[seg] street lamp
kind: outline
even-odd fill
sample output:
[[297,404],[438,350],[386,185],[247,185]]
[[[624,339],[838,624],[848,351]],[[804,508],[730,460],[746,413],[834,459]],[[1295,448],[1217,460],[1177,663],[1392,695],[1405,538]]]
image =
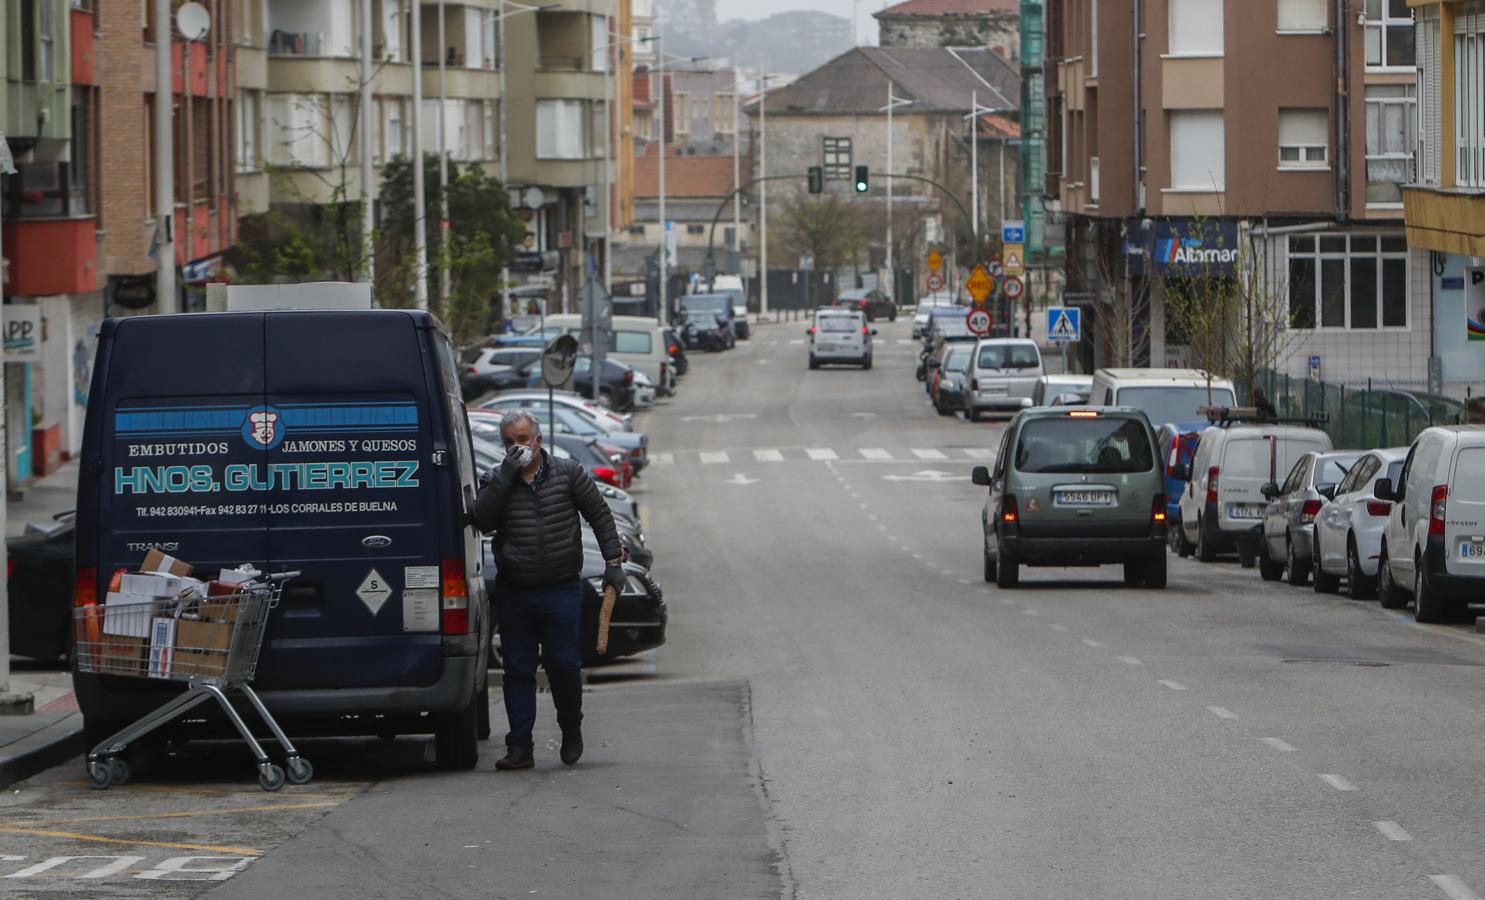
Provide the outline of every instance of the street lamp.
[[[976,91],[972,91],[971,111],[963,117],[970,122],[971,163],[972,169],[972,228],[975,239],[976,254],[980,253],[979,235],[980,231],[980,202],[978,156],[978,123],[980,116],[1002,113],[1012,110],[998,107],[983,107],[978,104]],[[999,189],[1003,201],[1005,192],[1004,181],[1004,140],[1000,144],[1000,172]],[[1000,216],[1004,219],[1003,204]]]
[[692,64],[710,59],[705,56],[687,57],[667,53],[660,49],[661,36],[654,36],[659,77],[659,121],[660,125],[658,174],[660,238],[658,311],[668,316],[668,298],[669,238],[666,215],[666,146],[665,63],[667,58]]
[[892,179],[893,163],[893,112],[896,108],[917,102],[911,98],[897,98],[894,93],[895,84],[889,79],[887,104],[877,111],[887,113],[887,171],[886,175],[887,191],[886,262],[889,278],[890,294],[896,302],[897,297],[897,288],[893,247],[893,183]]
[[[620,61],[617,57],[605,67],[605,129],[606,133],[605,152],[605,216],[604,239],[604,280],[605,290],[612,294],[612,278],[613,206],[614,197],[613,176],[614,140],[614,127],[612,107],[614,89],[613,71],[616,63]],[[658,39],[653,36],[637,37],[614,37],[613,32],[613,20],[610,16],[610,42],[594,49],[593,54],[606,53],[625,44],[646,43]]]

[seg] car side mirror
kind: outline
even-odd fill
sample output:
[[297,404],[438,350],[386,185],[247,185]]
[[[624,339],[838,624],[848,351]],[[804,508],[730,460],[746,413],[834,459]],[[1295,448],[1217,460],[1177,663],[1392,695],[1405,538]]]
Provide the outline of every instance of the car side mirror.
[[971,475],[971,479],[974,484],[987,487],[991,485],[991,478],[988,468],[984,466],[975,466],[972,470]]
[[1277,484],[1270,482],[1262,485],[1260,491],[1264,497],[1271,500],[1279,495],[1280,492]]
[[1333,500],[1336,492],[1337,484],[1333,483],[1321,483],[1316,486],[1316,491],[1328,500]]
[[876,329],[871,329],[870,332],[871,335],[874,336],[878,335],[878,330]]
[[1381,478],[1375,483],[1374,494],[1378,499],[1386,501],[1395,501],[1402,498],[1394,496],[1394,487],[1390,478]]

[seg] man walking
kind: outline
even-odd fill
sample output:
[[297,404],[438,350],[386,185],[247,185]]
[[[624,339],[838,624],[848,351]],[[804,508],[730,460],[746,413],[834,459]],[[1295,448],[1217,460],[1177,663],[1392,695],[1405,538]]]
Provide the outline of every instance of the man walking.
[[504,667],[503,694],[510,730],[506,736],[507,755],[496,763],[497,770],[532,769],[536,712],[536,668],[539,648],[563,737],[559,756],[565,765],[576,764],[583,752],[580,626],[582,598],[580,577],[584,556],[579,514],[591,524],[605,561],[604,586],[622,590],[626,577],[622,567],[624,553],[610,510],[587,472],[576,461],[555,458],[543,449],[540,423],[534,414],[523,410],[505,415],[499,429],[507,455],[476,499],[471,518],[481,532],[493,532],[493,548],[498,566],[495,608],[501,636]]

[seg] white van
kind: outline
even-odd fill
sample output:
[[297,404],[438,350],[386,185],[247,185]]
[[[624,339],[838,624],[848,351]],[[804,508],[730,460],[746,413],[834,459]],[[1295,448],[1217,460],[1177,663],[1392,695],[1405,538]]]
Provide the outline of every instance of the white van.
[[[657,392],[666,395],[674,393],[675,381],[663,329],[658,320],[650,317],[617,315],[612,317],[614,337],[614,349],[608,356],[631,366],[644,374],[651,380]],[[558,314],[545,317],[548,329],[556,327],[584,342],[590,336],[581,333],[582,317],[577,314]]]
[[809,338],[808,367],[812,370],[817,369],[823,364],[857,364],[866,370],[872,369],[873,353],[872,337],[876,332],[867,321],[864,313],[854,310],[825,307],[816,311],[812,325],[805,331]]
[[1485,425],[1455,425],[1426,428],[1412,444],[1395,485],[1383,478],[1376,485],[1377,498],[1393,502],[1393,510],[1384,527],[1379,562],[1378,591],[1383,607],[1400,608],[1412,600],[1418,622],[1441,622],[1465,616],[1469,599],[1485,600]]
[[964,392],[966,417],[971,421],[979,421],[981,413],[988,411],[1014,412],[1033,405],[1032,397],[1038,381],[1045,373],[1038,345],[1030,339],[1000,338],[987,338],[978,341],[971,362],[969,372],[969,390]]
[[1262,494],[1262,486],[1282,480],[1302,454],[1311,451],[1324,452],[1332,450],[1331,438],[1321,430],[1300,426],[1249,424],[1219,424],[1203,430],[1192,463],[1182,467],[1187,485],[1180,503],[1181,555],[1193,551],[1201,562],[1212,562],[1218,552],[1236,548],[1242,566],[1253,567],[1261,545],[1263,518],[1269,500]]
[[1089,403],[1096,405],[1131,407],[1141,409],[1156,428],[1165,423],[1190,426],[1181,430],[1196,430],[1205,426],[1208,419],[1197,411],[1202,406],[1230,407],[1235,405],[1235,389],[1231,379],[1214,377],[1209,380],[1207,373],[1193,369],[1114,368],[1097,370],[1094,374]]

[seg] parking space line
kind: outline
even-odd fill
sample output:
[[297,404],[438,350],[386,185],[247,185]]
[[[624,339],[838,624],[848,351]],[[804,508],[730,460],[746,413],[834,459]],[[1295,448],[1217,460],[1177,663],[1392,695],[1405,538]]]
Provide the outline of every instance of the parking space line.
[[1357,790],[1356,786],[1340,775],[1332,774],[1322,774],[1318,777],[1337,790],[1342,791],[1353,791]]
[[1295,752],[1296,748],[1283,740],[1276,737],[1266,737],[1262,739],[1267,745],[1276,750],[1282,752]]
[[930,448],[912,448],[911,451],[917,458],[924,460],[946,460],[947,456],[941,450]]
[[1216,706],[1207,706],[1207,710],[1220,718],[1227,719],[1238,719],[1237,715],[1224,707]]
[[987,460],[993,457],[993,451],[982,448],[962,448],[962,452],[970,459]]
[[784,457],[781,451],[777,449],[755,449],[753,452],[754,459],[760,462],[782,462]]
[[260,857],[265,853],[261,849],[240,847],[118,838],[47,829],[0,826],[0,833],[44,837],[62,838],[87,842],[115,844],[129,846],[143,846],[200,851],[241,856]]
[[1105,645],[1098,641],[1088,638],[1082,638],[1081,641],[1090,647],[1097,648],[1104,647]]
[[1174,691],[1184,691],[1188,689],[1178,682],[1171,680],[1159,680],[1158,683]]
[[674,454],[669,451],[650,455],[650,461],[652,465],[666,465],[673,464],[675,460]]
[[1143,664],[1138,658],[1131,656],[1118,656],[1118,660],[1130,666],[1141,666]]
[[1397,841],[1412,841],[1412,836],[1395,821],[1386,820],[1382,821],[1373,822],[1374,826],[1386,837],[1390,840]]
[[121,816],[80,817],[40,823],[33,827],[48,827],[121,821],[138,821],[211,816],[244,813],[334,808],[344,804],[343,800],[298,803],[268,804],[254,806],[218,809],[183,811]]
[[1481,900],[1478,896],[1465,885],[1461,879],[1451,874],[1441,874],[1437,875],[1430,875],[1429,879],[1435,883],[1451,900]]
[[806,453],[811,460],[821,461],[838,459],[838,455],[834,450],[827,448],[806,448]]
[[724,451],[703,451],[699,454],[701,463],[706,464],[724,464],[729,462],[730,458],[728,453]]
[[858,450],[863,459],[876,460],[889,460],[893,458],[890,452],[884,449],[878,448],[863,448]]

